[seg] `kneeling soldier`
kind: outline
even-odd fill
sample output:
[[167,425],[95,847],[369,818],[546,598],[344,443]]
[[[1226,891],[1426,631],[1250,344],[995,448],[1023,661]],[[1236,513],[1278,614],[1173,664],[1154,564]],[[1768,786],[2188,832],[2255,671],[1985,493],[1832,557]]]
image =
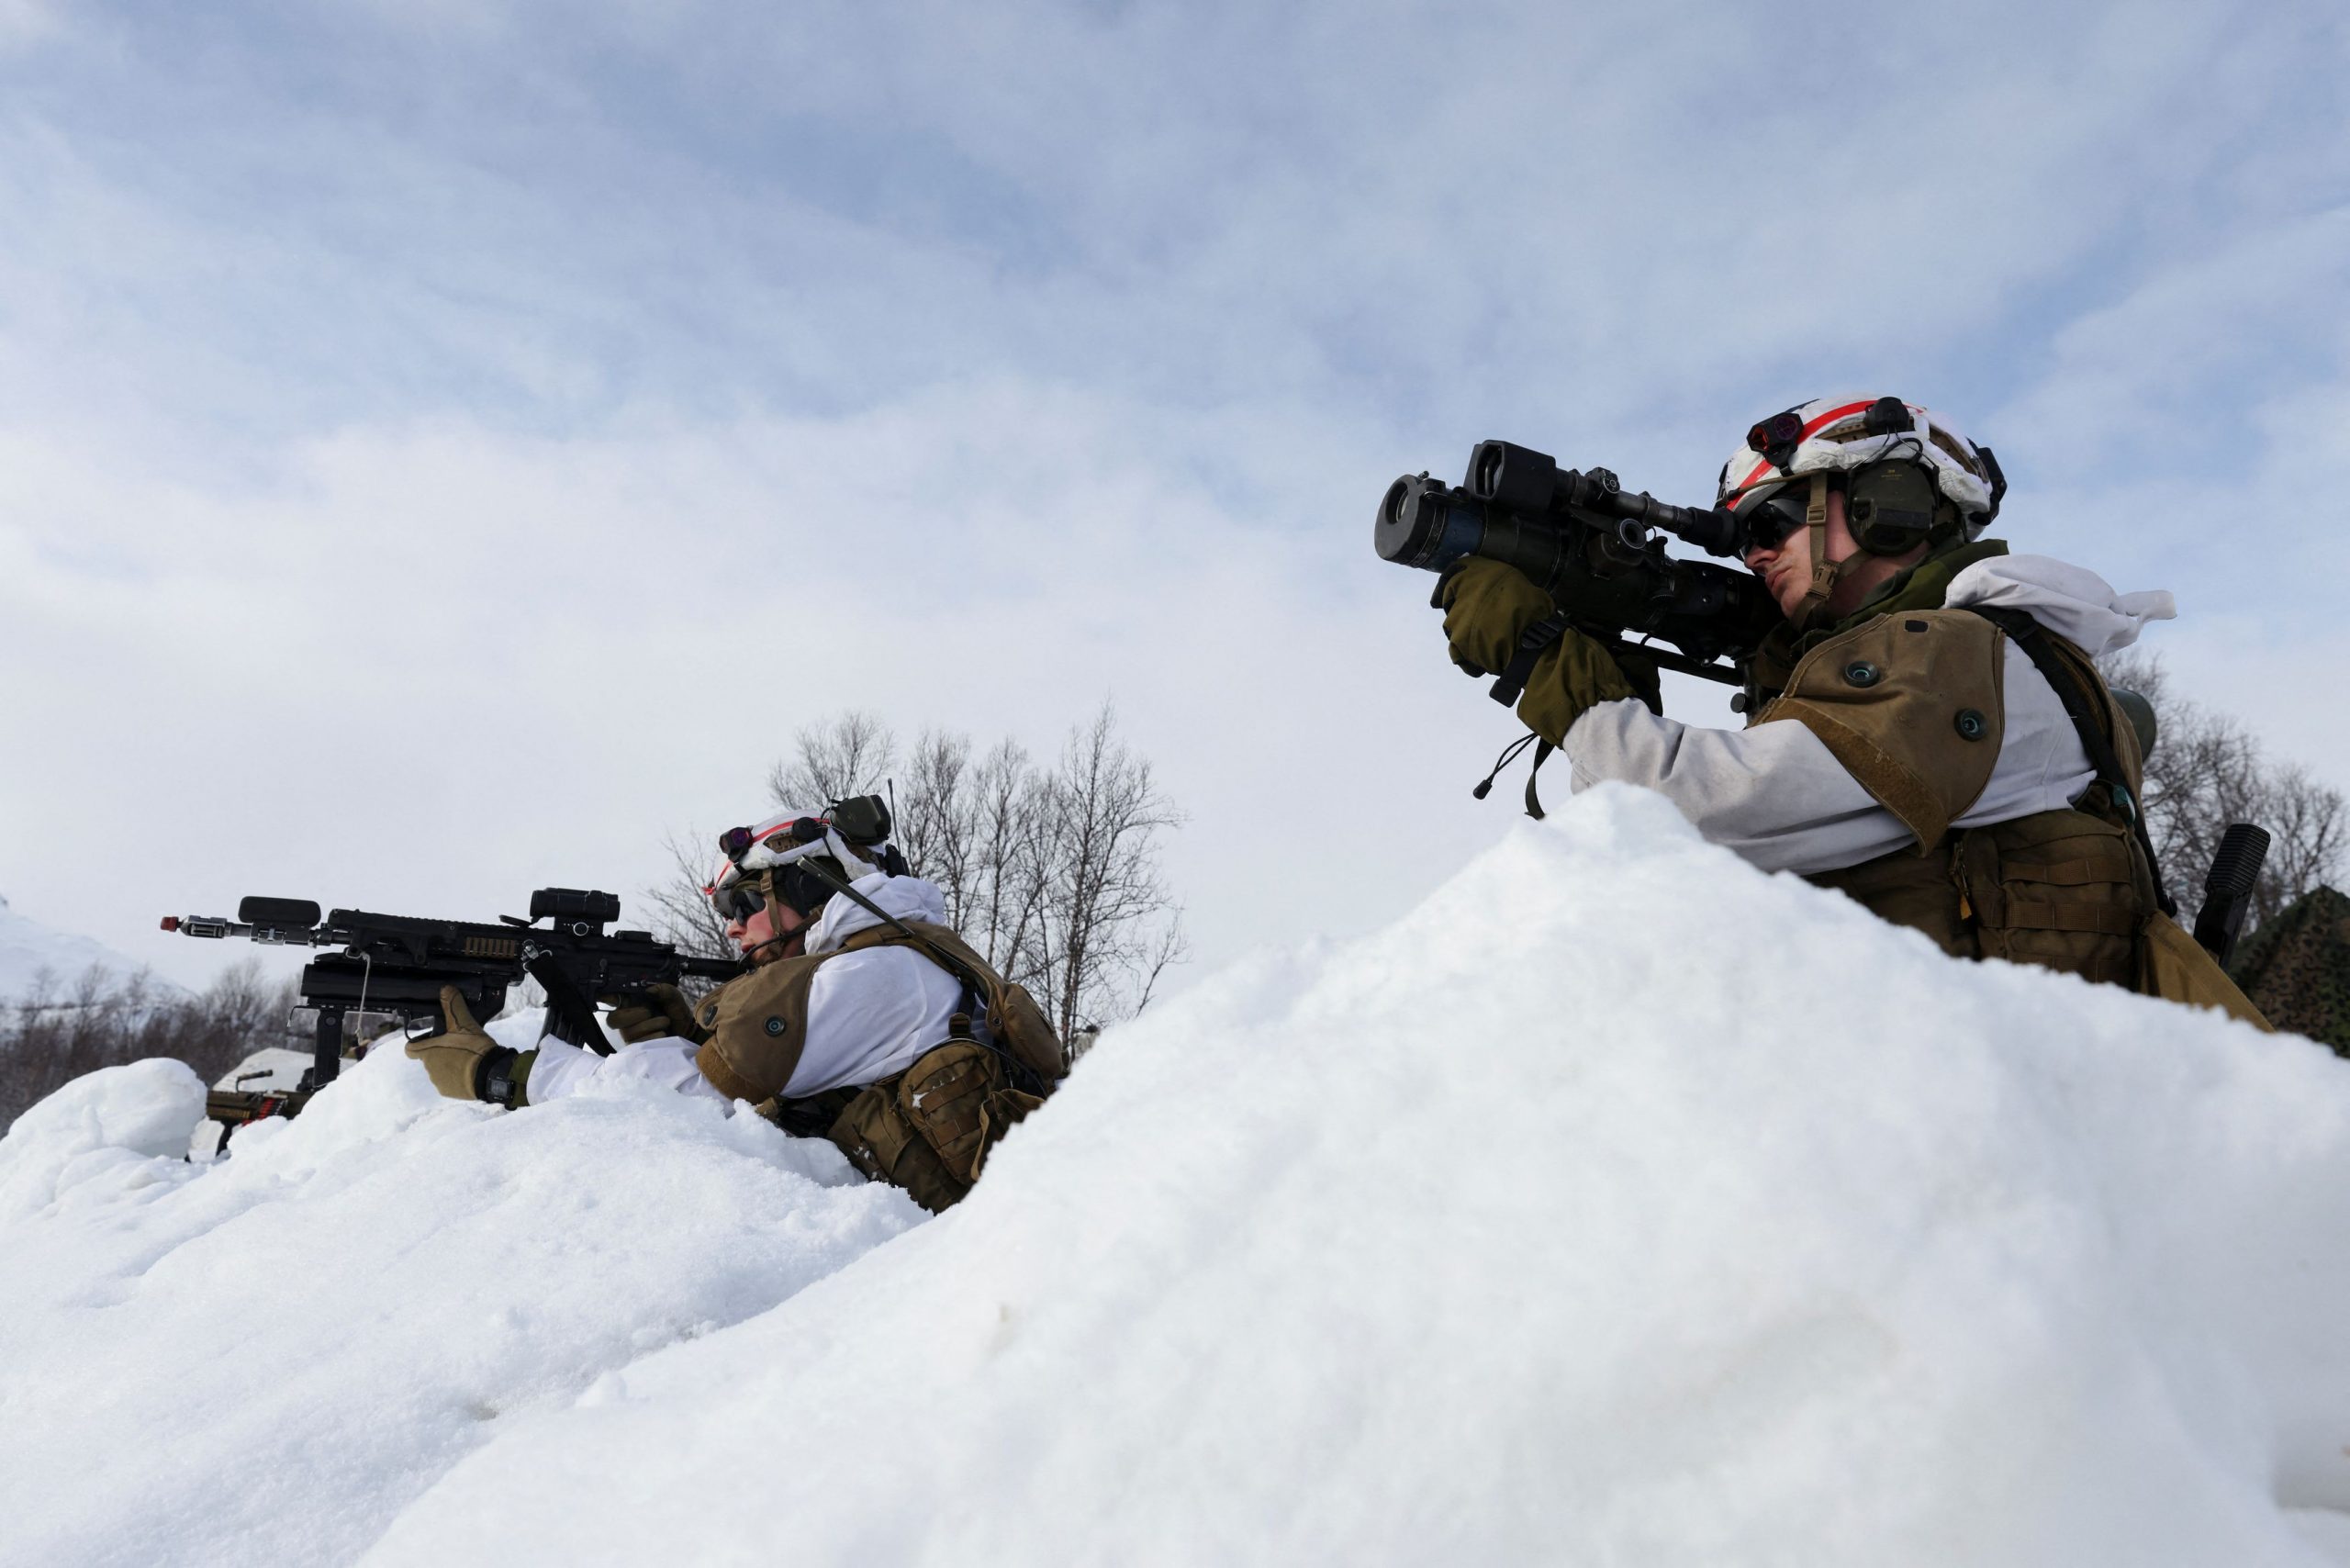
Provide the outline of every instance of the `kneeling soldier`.
[[987,1152],[1009,1126],[1040,1104],[1067,1070],[1062,1046],[1025,990],[1004,980],[946,925],[942,890],[908,872],[902,857],[887,840],[889,813],[876,797],[836,802],[827,814],[792,812],[721,835],[722,857],[705,889],[744,956],[747,971],[693,1005],[668,985],[615,1006],[610,1021],[629,1045],[604,1057],[551,1039],[516,1054],[484,1035],[454,993],[443,992],[448,1031],[409,1046],[445,1094],[516,1105],[556,1100],[597,1081],[623,1077],[660,1081],[683,1092],[751,1102],[789,1133],[830,1137],[867,1176],[897,1184],[934,1212],[953,1204],[976,1182]]

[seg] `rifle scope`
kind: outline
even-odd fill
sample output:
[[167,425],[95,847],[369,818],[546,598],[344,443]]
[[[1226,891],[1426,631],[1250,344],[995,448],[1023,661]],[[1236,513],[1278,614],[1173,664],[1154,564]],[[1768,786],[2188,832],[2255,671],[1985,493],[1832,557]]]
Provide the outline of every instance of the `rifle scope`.
[[532,892],[529,906],[531,920],[551,919],[560,925],[575,922],[599,925],[618,920],[621,902],[618,897],[604,891],[544,887]]
[[1505,442],[1488,440],[1473,448],[1464,486],[1455,490],[1421,476],[1395,480],[1381,504],[1374,543],[1381,556],[1404,566],[1438,571],[1464,556],[1482,555],[1516,566],[1539,582],[1554,579],[1573,544],[1571,532],[1595,530],[1627,553],[1642,550],[1651,530],[1662,530],[1722,557],[1739,554],[1740,521],[1725,509],[1688,509],[1662,502],[1645,493],[1626,496],[1609,470],[1560,470],[1551,456]]
[[1739,520],[1724,508],[1689,509],[1660,501],[1644,492],[1626,496],[1615,474],[1601,467],[1583,473],[1560,469],[1551,456],[1503,441],[1487,440],[1472,450],[1466,487],[1476,498],[1515,511],[1537,515],[1582,510],[1665,532],[1719,557],[1740,554]]

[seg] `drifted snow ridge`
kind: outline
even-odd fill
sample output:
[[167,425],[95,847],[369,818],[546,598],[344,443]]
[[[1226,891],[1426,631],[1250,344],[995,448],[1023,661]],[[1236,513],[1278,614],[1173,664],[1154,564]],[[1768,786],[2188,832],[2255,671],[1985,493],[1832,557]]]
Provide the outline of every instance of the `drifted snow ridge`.
[[1609,786],[1516,831],[1387,932],[1256,958],[1111,1031],[1052,1103],[1003,1143],[974,1196],[938,1220],[855,1178],[834,1151],[701,1102],[623,1091],[510,1114],[439,1102],[404,1057],[378,1052],[290,1125],[256,1127],[217,1166],[158,1153],[157,1114],[106,1109],[116,1097],[188,1106],[189,1087],[147,1063],[69,1085],[1,1145],[0,1562],[1044,1563],[2317,1563],[2349,1561],[2350,1068],[2314,1046],[2032,969],[1958,964],[1849,903],[1703,845],[1659,799]]

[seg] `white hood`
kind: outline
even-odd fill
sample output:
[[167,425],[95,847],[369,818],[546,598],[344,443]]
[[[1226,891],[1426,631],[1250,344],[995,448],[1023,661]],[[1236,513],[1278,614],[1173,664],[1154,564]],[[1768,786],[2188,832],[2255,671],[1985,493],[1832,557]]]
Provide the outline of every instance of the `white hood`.
[[[920,878],[876,872],[852,882],[849,887],[883,911],[901,919],[943,924],[947,922],[944,893],[935,884]],[[804,951],[814,954],[834,949],[853,935],[880,924],[874,914],[855,900],[837,893],[824,904],[810,930]]]
[[2164,589],[2118,595],[2097,573],[2043,555],[1995,556],[1965,567],[1953,577],[1944,603],[1951,609],[1984,606],[2024,610],[2047,630],[2076,644],[2092,658],[2099,658],[2133,644],[2149,621],[2174,619],[2177,612],[2173,594]]

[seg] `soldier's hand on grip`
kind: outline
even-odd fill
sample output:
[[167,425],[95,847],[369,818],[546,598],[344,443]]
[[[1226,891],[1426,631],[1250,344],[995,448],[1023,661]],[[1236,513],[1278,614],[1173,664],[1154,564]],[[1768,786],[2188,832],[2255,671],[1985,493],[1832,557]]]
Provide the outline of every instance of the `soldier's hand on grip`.
[[1602,702],[1638,698],[1656,710],[1657,671],[1649,662],[1629,655],[1621,662],[1598,642],[1570,628],[1538,660],[1516,709],[1524,723],[1555,746],[1562,744],[1567,731],[1584,711]]
[[1438,587],[1437,602],[1446,610],[1445,630],[1452,661],[1473,675],[1506,669],[1529,627],[1556,612],[1552,599],[1520,570],[1494,560],[1469,557],[1447,572]]
[[502,1048],[480,1028],[457,989],[444,986],[440,992],[440,1003],[446,1025],[442,1033],[408,1042],[407,1055],[423,1063],[433,1084],[446,1097],[467,1100],[480,1098],[479,1075],[485,1058]]
[[602,999],[612,1006],[607,1020],[609,1026],[631,1046],[652,1038],[675,1037],[699,1044],[709,1036],[695,1022],[691,1006],[677,986],[656,982],[632,997]]

